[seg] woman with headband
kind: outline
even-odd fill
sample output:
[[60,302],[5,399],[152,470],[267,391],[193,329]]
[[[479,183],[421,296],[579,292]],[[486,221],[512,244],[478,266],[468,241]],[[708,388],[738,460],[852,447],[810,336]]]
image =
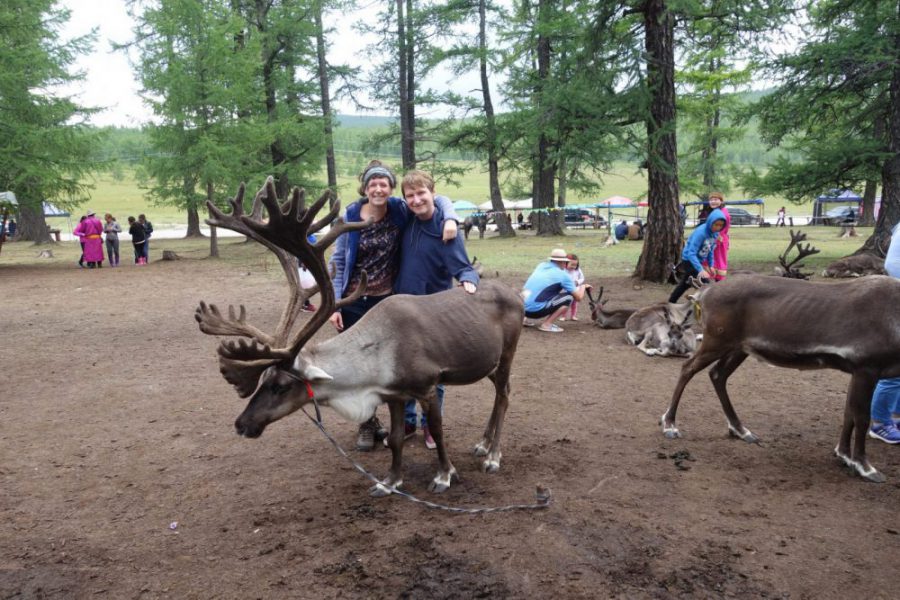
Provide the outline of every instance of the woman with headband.
[[[334,285],[336,300],[351,295],[359,285],[362,271],[367,273],[366,294],[333,314],[329,320],[340,332],[349,329],[368,311],[391,294],[399,265],[401,233],[413,217],[403,199],[391,195],[396,186],[396,178],[392,171],[379,161],[373,159],[361,174],[359,191],[361,198],[347,206],[344,218],[345,222],[358,222],[373,219],[373,224],[360,230],[344,233],[337,239],[331,261],[334,271]],[[360,426],[356,449],[364,451],[372,450],[376,442],[386,438],[387,432],[375,416]],[[443,239],[448,240],[456,238],[458,218],[449,199],[436,196],[435,201],[445,216]]]

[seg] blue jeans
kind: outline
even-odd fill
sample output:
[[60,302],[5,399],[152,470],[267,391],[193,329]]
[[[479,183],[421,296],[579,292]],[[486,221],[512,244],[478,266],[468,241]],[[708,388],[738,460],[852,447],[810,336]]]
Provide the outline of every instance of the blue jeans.
[[893,415],[900,416],[900,377],[879,380],[873,394],[871,408],[871,419],[883,423],[890,423]]
[[149,241],[150,239],[148,235],[145,240],[145,242],[143,246],[143,255],[145,259],[149,262]]
[[[415,427],[416,423],[416,400],[408,400],[405,406],[405,424]],[[444,394],[444,386],[440,384],[436,386],[438,408],[442,413]],[[421,416],[421,428],[427,427],[427,416],[423,413]]]

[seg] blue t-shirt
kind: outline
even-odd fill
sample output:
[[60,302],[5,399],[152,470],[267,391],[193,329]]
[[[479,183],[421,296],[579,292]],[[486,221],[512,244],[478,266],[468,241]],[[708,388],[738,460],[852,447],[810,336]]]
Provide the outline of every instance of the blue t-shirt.
[[562,290],[574,292],[576,288],[574,283],[565,270],[560,268],[552,261],[547,261],[538,265],[524,285],[525,299],[525,312],[537,312],[546,307],[550,300]]

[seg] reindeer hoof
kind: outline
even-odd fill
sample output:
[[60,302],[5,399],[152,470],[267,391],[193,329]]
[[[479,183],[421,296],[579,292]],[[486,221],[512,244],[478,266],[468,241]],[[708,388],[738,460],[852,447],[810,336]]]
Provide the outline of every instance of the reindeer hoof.
[[667,425],[665,415],[663,415],[660,420],[660,424],[661,424],[664,435],[667,439],[676,439],[681,437],[680,433],[677,427],[674,423]]
[[491,474],[497,473],[500,469],[500,460],[495,460],[489,459],[482,462],[482,471],[486,473]]
[[742,426],[740,429],[736,428],[729,424],[728,428],[730,436],[740,439],[748,443],[753,443],[760,444],[760,438],[747,429]]
[[488,452],[488,449],[484,443],[484,440],[475,445],[473,449],[475,456],[487,456]]
[[399,484],[389,487],[385,483],[380,482],[369,488],[369,495],[373,497],[385,497],[391,495],[399,485]]
[[860,461],[856,460],[846,453],[842,451],[837,446],[834,451],[835,455],[842,460],[845,465],[849,467],[859,475],[868,481],[876,483],[885,483],[886,477],[866,461]]
[[458,480],[459,478],[457,472],[452,465],[450,471],[446,473],[438,473],[428,486],[428,491],[435,493],[443,493],[451,487],[451,484],[454,479]]

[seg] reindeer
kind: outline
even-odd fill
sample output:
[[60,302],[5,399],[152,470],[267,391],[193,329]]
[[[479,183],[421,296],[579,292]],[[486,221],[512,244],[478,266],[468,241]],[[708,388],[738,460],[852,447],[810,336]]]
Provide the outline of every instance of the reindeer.
[[[221,373],[249,403],[234,423],[238,435],[257,439],[270,424],[313,402],[330,407],[348,419],[361,423],[371,417],[379,403],[386,402],[390,409],[392,462],[388,476],[369,490],[373,496],[387,495],[402,484],[403,415],[405,402],[414,396],[423,404],[437,449],[439,468],[428,489],[438,493],[447,490],[457,473],[447,456],[435,385],[468,385],[488,376],[496,390],[493,410],[481,441],[475,447],[475,454],[483,457],[482,470],[492,474],[500,469],[500,437],[508,401],[510,371],[524,317],[523,301],[517,293],[501,284],[485,282],[473,296],[459,288],[428,296],[397,295],[382,301],[350,330],[318,344],[306,344],[337,308],[353,302],[365,292],[366,276],[352,296],[336,301],[323,253],[342,233],[367,226],[368,222],[348,224],[339,219],[316,243],[309,243],[306,235],[318,232],[337,218],[340,203],[336,202],[326,217],[312,222],[331,194],[327,192],[307,210],[304,191],[296,189],[280,207],[271,176],[257,195],[250,216],[243,213],[244,184],[231,202],[232,212],[228,216],[209,203],[210,225],[231,229],[263,244],[279,258],[292,291],[274,335],[269,335],[246,322],[246,309],[241,305],[239,315],[229,306],[227,318],[216,306],[202,302],[194,315],[204,333],[248,338],[237,342],[221,341],[218,350]],[[298,332],[290,333],[305,299],[319,292],[322,304]],[[304,290],[298,283],[297,262],[298,258],[312,274],[318,285]],[[268,223],[262,220],[262,207],[269,213]]]
[[867,253],[844,257],[828,265],[822,274],[823,277],[836,278],[851,278],[874,274],[885,274],[884,265],[884,259]]
[[606,300],[601,300],[604,289],[601,285],[596,300],[593,297],[590,288],[586,288],[591,312],[591,317],[595,325],[603,329],[621,329],[625,327],[626,322],[631,315],[636,312],[636,309],[619,309],[612,311],[605,310]]
[[[781,266],[775,268],[776,275],[789,278],[808,280],[812,273],[804,273],[799,270],[804,266],[798,262],[808,256],[821,252],[807,243],[804,249],[801,243],[806,240],[806,233],[799,231],[795,233],[792,228],[790,231],[791,241],[783,254],[778,257],[779,265]],[[787,257],[793,247],[798,248],[798,256],[788,263]]]
[[[745,276],[710,285],[692,297],[698,305],[704,336],[697,353],[683,365],[668,408],[661,419],[664,435],[670,438],[681,437],[675,422],[677,407],[685,387],[695,374],[711,365],[710,377],[726,416],[730,434],[748,442],[758,442],[759,438],[744,427],[733,409],[726,387],[730,376],[750,354],[777,366],[800,369],[838,369],[851,375],[840,439],[834,453],[846,464],[867,480],[882,483],[886,478],[867,461],[865,443],[870,417],[870,401],[875,384],[879,379],[900,376],[900,318],[895,311],[872,310],[875,302],[880,306],[893,307],[900,305],[900,280],[875,275],[858,281],[828,284],[761,276]],[[850,445],[854,429],[856,436],[852,452]]]
[[627,338],[630,343],[649,356],[691,356],[697,346],[697,337],[692,327],[694,321],[693,306],[689,303],[674,303],[662,302],[635,311],[627,320],[625,324]]

